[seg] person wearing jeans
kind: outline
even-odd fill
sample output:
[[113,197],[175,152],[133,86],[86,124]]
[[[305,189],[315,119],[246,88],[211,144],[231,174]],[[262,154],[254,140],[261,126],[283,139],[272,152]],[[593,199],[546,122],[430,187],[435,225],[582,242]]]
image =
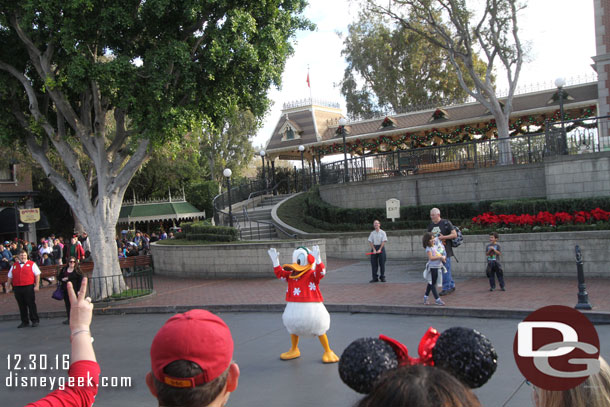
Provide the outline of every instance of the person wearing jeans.
[[[387,241],[387,235],[380,227],[380,220],[374,220],[374,229],[369,236],[368,240],[372,252],[371,256],[372,278],[371,283],[377,282],[379,281],[384,282],[386,281],[385,274],[385,263],[386,259],[385,244]],[[378,275],[378,270],[379,272],[379,278]]]
[[444,245],[446,253],[446,260],[444,264],[447,272],[443,274],[443,290],[438,294],[442,296],[452,293],[455,289],[455,283],[452,277],[451,270],[451,258],[453,255],[453,249],[451,245],[451,240],[457,238],[457,233],[449,220],[441,218],[441,214],[439,208],[432,208],[430,212],[431,223],[428,226],[427,231],[433,233]]

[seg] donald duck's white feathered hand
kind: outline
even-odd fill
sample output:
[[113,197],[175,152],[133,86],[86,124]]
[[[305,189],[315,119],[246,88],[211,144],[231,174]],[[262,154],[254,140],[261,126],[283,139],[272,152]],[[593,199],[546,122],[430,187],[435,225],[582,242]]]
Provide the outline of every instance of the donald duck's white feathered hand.
[[322,261],[320,254],[320,250],[318,245],[314,245],[312,248],[312,254],[315,258],[315,262],[316,264],[320,264]]
[[268,251],[268,253],[270,257],[274,268],[279,266],[280,265],[279,258],[279,252],[274,248],[270,248]]

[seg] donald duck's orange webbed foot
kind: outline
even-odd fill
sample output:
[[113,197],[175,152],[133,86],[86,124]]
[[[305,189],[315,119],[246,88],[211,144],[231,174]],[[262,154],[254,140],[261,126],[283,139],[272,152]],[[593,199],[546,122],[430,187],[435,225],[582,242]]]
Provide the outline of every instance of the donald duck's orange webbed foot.
[[339,357],[331,350],[324,353],[322,359],[323,363],[335,363],[339,361]]
[[283,360],[289,360],[294,359],[300,357],[300,351],[297,347],[297,349],[290,349],[290,350],[286,352],[281,354],[280,357]]
[[290,350],[280,355],[281,360],[289,360],[294,359],[300,357],[300,351],[298,348],[299,336],[297,335],[291,334],[291,346]]

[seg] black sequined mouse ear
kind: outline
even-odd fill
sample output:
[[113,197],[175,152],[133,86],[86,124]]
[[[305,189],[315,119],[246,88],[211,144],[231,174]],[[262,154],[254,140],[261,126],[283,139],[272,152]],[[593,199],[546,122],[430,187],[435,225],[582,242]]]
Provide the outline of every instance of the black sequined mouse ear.
[[352,342],[344,351],[341,356],[338,367],[340,376],[344,383],[357,392],[367,394],[371,391],[379,376],[386,371],[396,368],[399,364],[397,355],[389,344],[382,340],[375,338],[361,338]]
[[445,369],[471,388],[476,388],[480,387],[488,381],[494,373],[497,367],[497,354],[492,344],[489,339],[479,332],[473,329],[460,327],[453,327],[442,332],[436,343],[432,353],[435,366]]

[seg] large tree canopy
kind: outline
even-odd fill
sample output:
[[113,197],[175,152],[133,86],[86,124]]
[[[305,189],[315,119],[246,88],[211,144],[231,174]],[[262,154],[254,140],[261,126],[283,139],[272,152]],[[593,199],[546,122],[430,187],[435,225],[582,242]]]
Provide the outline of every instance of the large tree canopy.
[[[347,64],[340,90],[346,99],[348,114],[355,119],[365,119],[394,112],[400,112],[412,106],[437,105],[463,101],[470,95],[461,87],[456,73],[450,62],[447,51],[438,47],[431,47],[425,38],[399,24],[393,25],[385,18],[379,14],[362,11],[358,20],[349,26],[342,53],[346,57]],[[475,70],[482,78],[485,74],[486,65],[475,55]],[[469,87],[473,87],[473,80],[467,77],[465,81]]]
[[[290,41],[297,30],[310,28],[310,23],[301,16],[306,0],[22,0],[0,0],[0,136],[4,140],[17,138],[24,141],[51,181],[65,198],[88,232],[94,248],[95,275],[112,274],[119,271],[114,244],[114,230],[124,193],[131,178],[155,146],[187,133],[192,122],[205,123],[209,126],[222,126],[225,115],[237,107],[250,110],[256,117],[261,117],[270,104],[265,94],[270,86],[279,84],[286,59],[292,52]],[[95,181],[91,189],[83,162],[89,161]],[[53,149],[61,157],[60,168],[48,157]]]
[[[478,13],[474,9],[472,0],[469,8],[466,0],[396,0],[387,3],[375,0],[367,0],[368,8],[371,12],[389,17],[406,29],[424,37],[431,46],[440,48],[447,52],[448,57],[456,72],[460,85],[466,92],[490,111],[496,121],[499,139],[499,156],[501,164],[511,163],[512,158],[508,141],[509,133],[509,118],[512,111],[512,103],[522,65],[524,52],[519,36],[517,13],[524,7],[519,0],[486,0],[475,3],[480,6]],[[497,65],[501,66],[508,85],[508,95],[501,100],[496,94],[494,79],[494,70]],[[475,62],[480,56],[487,65],[485,75],[481,76],[477,71]],[[472,80],[473,86],[468,85],[468,80]]]

